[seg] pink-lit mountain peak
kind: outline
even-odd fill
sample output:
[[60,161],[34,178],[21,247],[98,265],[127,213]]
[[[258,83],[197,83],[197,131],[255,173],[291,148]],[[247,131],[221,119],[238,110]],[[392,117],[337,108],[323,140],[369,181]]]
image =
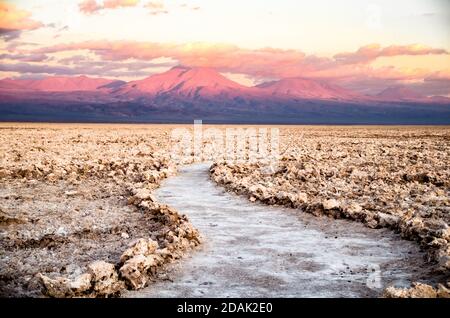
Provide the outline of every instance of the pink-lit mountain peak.
[[227,92],[237,91],[246,89],[247,88],[229,79],[222,75],[213,68],[199,67],[192,68],[180,66],[177,66],[163,73],[153,75],[144,79],[130,82],[121,88],[121,92],[140,92],[150,94],[171,93],[190,96],[194,94],[213,95],[218,95]]
[[187,85],[209,87],[226,87],[238,89],[242,87],[241,85],[229,79],[222,75],[214,69],[210,68],[202,67],[188,69],[180,76],[185,80]]

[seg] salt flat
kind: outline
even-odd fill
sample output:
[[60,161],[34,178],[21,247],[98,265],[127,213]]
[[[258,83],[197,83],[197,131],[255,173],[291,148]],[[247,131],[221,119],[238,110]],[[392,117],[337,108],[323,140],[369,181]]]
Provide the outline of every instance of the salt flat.
[[[331,270],[320,254],[313,256],[299,248],[283,244],[291,236],[296,240],[317,239],[331,231],[337,231],[342,241],[327,239],[319,251],[324,251],[327,245],[354,240],[380,233],[387,233],[380,240],[382,248],[372,246],[374,258],[388,258],[377,263],[387,267],[388,277],[407,285],[409,280],[446,283],[448,279],[449,251],[449,232],[450,128],[446,126],[276,126],[280,132],[280,165],[269,174],[256,165],[216,162],[211,171],[212,180],[221,187],[242,196],[234,201],[210,192],[214,200],[211,204],[233,202],[234,216],[227,220],[223,210],[216,217],[232,228],[237,202],[247,209],[261,209],[260,204],[286,206],[300,214],[263,212],[241,221],[252,230],[258,231],[259,221],[268,226],[272,217],[277,221],[260,250],[269,249],[272,253],[279,245],[280,253],[297,255],[299,270],[310,265],[309,274],[314,278],[314,269]],[[170,217],[161,217],[152,199],[146,195],[137,199],[138,193],[154,192],[165,179],[187,186],[183,179],[171,179],[182,166],[173,160],[171,134],[174,128],[194,129],[191,125],[152,125],[0,123],[0,247],[0,290],[2,295],[42,296],[42,284],[36,275],[40,273],[52,278],[65,277],[71,280],[84,273],[91,262],[101,260],[119,267],[121,253],[141,238],[156,240],[161,250],[174,240],[165,229],[178,229],[179,223],[165,223]],[[213,219],[198,224],[202,207],[190,198],[197,192],[182,196],[182,204],[173,196],[164,197],[164,190],[157,197],[187,216],[182,222],[192,221],[205,239],[198,249],[178,249],[176,258],[206,251],[215,244],[225,250],[227,244],[233,244],[224,233],[215,237],[218,226],[207,226]],[[264,294],[270,285],[281,295],[308,295],[308,288],[298,291],[288,283],[298,278],[293,261],[285,278],[278,272],[263,285],[255,281],[254,292]],[[156,282],[179,266],[196,276],[189,259],[159,266],[158,272],[143,270],[141,274],[150,276],[147,285]],[[192,191],[212,191],[206,172],[202,170],[197,184],[191,185]],[[348,287],[341,295],[376,295],[377,291]],[[291,231],[277,235],[285,226],[301,228],[307,218],[309,226],[306,236]],[[416,270],[402,273],[403,263],[397,258],[408,250],[412,252],[406,256]],[[350,257],[356,264],[367,257],[365,250],[354,249]],[[205,279],[206,284],[195,288],[195,294],[215,287],[213,280]],[[253,261],[233,254],[230,258],[234,265]],[[346,268],[334,283],[348,286]],[[345,259],[345,247],[340,245],[332,259]],[[254,295],[237,284],[229,293]],[[279,265],[274,258],[267,263],[267,275]],[[364,275],[354,274],[350,280],[362,284],[365,279]],[[416,241],[415,246],[403,241],[393,232],[400,232],[403,238]],[[245,126],[204,125],[220,129]],[[247,255],[253,255],[257,264],[257,250],[249,250]],[[204,258],[205,265],[214,271],[213,263]],[[346,218],[357,223],[343,222],[332,218]],[[131,290],[132,286],[126,281],[123,288]],[[185,277],[174,285],[187,283]],[[248,235],[243,235],[242,241],[250,240]],[[315,262],[304,263],[308,257]],[[157,295],[154,290],[147,295]],[[423,252],[415,250],[419,245]]]

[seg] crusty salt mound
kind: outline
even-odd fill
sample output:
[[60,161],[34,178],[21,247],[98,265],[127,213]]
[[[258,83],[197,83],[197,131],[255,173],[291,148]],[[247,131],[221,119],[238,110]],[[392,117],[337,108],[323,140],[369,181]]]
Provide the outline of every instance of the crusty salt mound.
[[411,288],[404,288],[387,287],[382,296],[385,298],[450,298],[450,291],[448,283],[447,287],[441,284],[438,284],[437,288],[433,288],[433,287],[426,284],[418,283],[417,282],[412,284]]
[[287,206],[300,209],[318,216],[325,215],[336,218],[345,218],[359,221],[371,228],[388,227],[398,232],[406,239],[415,240],[428,251],[428,259],[438,272],[450,277],[450,129],[443,127],[388,128],[306,127],[283,129],[280,143],[283,147],[279,160],[270,164],[217,162],[210,169],[212,179],[219,184],[236,193],[248,196],[250,201],[259,201],[267,204]]
[[168,263],[183,256],[185,252],[200,243],[199,235],[185,216],[165,205],[158,204],[150,193],[158,186],[161,180],[176,172],[176,167],[169,159],[168,127],[145,129],[124,129],[108,126],[97,126],[81,129],[75,126],[54,126],[50,129],[34,125],[30,127],[2,127],[0,159],[0,227],[1,231],[0,242],[2,250],[0,257],[0,294],[4,296],[105,297],[119,295],[122,290],[143,288]]

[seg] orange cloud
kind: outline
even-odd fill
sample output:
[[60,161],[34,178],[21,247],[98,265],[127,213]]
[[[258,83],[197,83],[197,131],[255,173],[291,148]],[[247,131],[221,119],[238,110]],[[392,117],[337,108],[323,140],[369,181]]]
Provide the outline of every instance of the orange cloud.
[[384,57],[404,55],[419,55],[442,54],[449,54],[449,52],[443,49],[438,49],[416,44],[403,46],[396,45],[383,48],[378,44],[372,44],[360,48],[355,52],[349,52],[336,54],[334,57],[336,60],[344,64],[348,64],[367,63],[372,61],[380,57]]
[[123,7],[132,7],[136,6],[139,2],[139,0],[105,0],[104,3],[104,8],[109,9],[113,9]]
[[17,31],[30,30],[36,29],[44,25],[36,20],[31,19],[31,13],[25,10],[19,9],[15,5],[8,3],[4,2],[0,2],[0,29],[2,33],[7,32]]
[[114,9],[124,7],[133,7],[138,5],[139,4],[139,0],[106,0],[102,3],[104,4],[100,4],[95,0],[85,0],[80,3],[79,2],[79,7],[80,11],[86,14],[92,14],[97,12],[103,9]]

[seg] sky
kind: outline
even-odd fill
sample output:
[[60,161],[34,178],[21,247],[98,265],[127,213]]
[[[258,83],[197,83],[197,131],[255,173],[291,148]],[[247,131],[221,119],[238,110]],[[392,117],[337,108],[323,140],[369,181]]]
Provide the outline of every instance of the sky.
[[304,1],[294,0],[44,0],[0,0],[0,78],[37,78],[45,76],[73,76],[82,75],[130,80],[143,78],[166,70],[178,64],[194,67],[212,67],[232,79],[249,86],[266,81],[290,77],[302,77],[320,79],[368,94],[374,94],[390,86],[405,86],[427,95],[450,95],[450,1],[446,0],[343,0],[339,1],[325,0]]

